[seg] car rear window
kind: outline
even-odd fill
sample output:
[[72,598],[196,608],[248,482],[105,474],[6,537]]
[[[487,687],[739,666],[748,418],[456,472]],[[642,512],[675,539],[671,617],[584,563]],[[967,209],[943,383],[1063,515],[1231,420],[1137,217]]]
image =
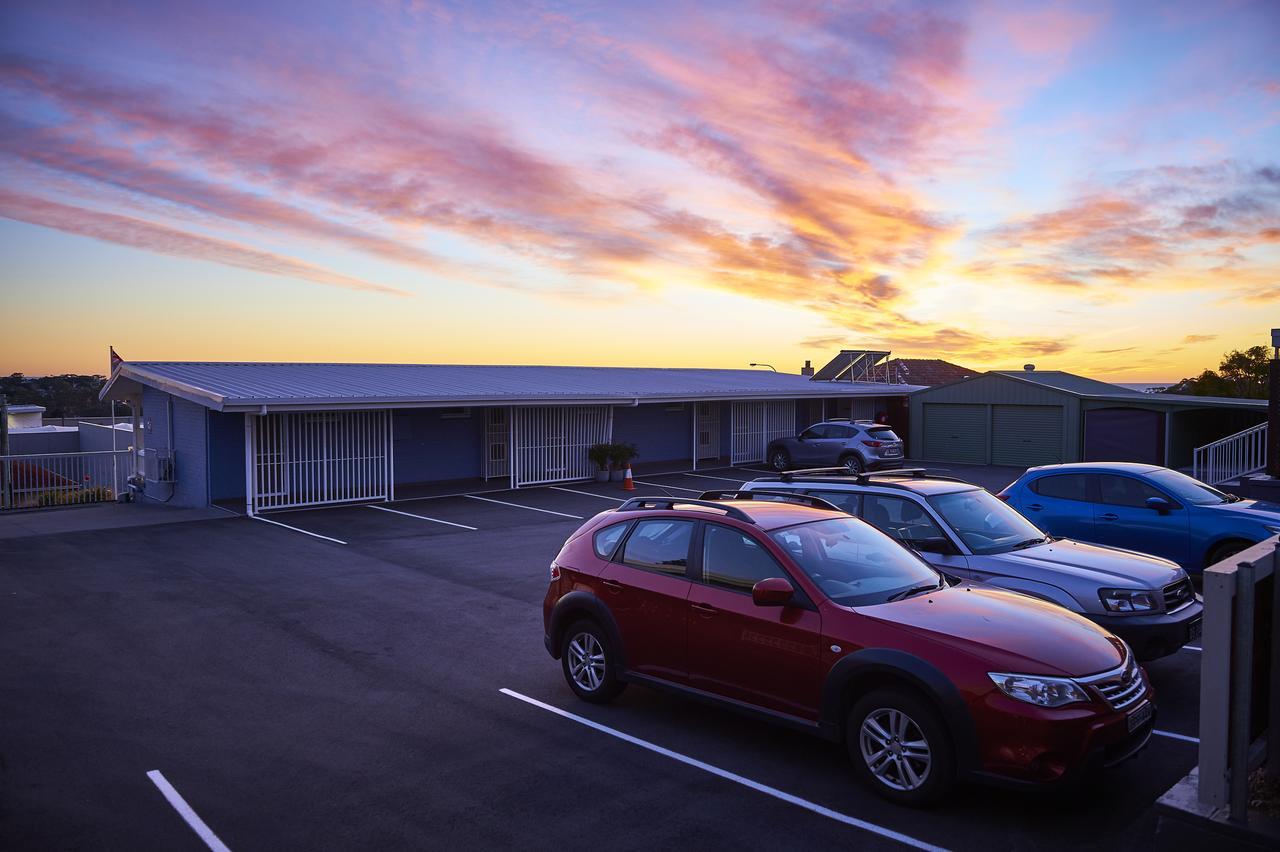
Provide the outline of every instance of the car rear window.
[[594,535],[593,543],[596,555],[601,559],[610,560],[630,521],[624,522],[616,523],[598,530]]
[[866,430],[869,436],[876,440],[885,441],[896,441],[900,440],[891,427],[887,426],[873,426]]
[[1038,478],[1032,482],[1031,487],[1035,493],[1048,497],[1077,501],[1088,502],[1087,478],[1085,474],[1061,474]]

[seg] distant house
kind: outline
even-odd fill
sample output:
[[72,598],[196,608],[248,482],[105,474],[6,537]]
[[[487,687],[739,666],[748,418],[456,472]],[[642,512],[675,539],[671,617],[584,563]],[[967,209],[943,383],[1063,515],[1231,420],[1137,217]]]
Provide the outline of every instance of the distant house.
[[895,381],[916,385],[932,387],[947,384],[980,375],[983,371],[968,368],[940,359],[908,358],[895,358],[887,362],[888,369]]

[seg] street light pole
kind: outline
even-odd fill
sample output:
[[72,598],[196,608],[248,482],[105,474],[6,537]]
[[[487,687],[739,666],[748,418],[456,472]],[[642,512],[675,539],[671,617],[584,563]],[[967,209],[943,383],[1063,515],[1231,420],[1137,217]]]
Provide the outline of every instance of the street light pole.
[[755,367],[767,367],[774,372],[777,372],[776,368],[772,365],[763,363],[751,362],[748,366]]

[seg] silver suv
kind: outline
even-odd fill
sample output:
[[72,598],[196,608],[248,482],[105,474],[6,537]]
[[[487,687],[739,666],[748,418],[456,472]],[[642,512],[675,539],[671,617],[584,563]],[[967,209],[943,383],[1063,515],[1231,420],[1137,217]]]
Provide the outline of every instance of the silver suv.
[[773,470],[784,471],[794,467],[807,467],[821,465],[840,465],[855,473],[866,471],[900,468],[903,463],[903,443],[890,426],[866,420],[831,419],[811,426],[795,437],[774,439],[768,446],[766,458]]
[[1063,606],[1125,639],[1140,659],[1148,660],[1174,653],[1185,643],[1199,639],[1204,607],[1185,571],[1171,561],[1135,552],[1048,536],[1009,505],[986,490],[966,482],[913,469],[851,476],[842,468],[797,471],[744,483],[742,490],[792,491],[821,498],[896,538],[945,574],[1018,592]]

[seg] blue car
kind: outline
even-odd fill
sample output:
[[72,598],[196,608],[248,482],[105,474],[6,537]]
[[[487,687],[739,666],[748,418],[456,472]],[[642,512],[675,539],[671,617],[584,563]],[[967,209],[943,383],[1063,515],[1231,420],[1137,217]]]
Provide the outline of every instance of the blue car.
[[1052,465],[1031,468],[998,495],[1042,529],[1054,535],[1165,557],[1193,574],[1280,532],[1280,503],[1244,499],[1220,491],[1175,470],[1146,464],[1111,462]]

